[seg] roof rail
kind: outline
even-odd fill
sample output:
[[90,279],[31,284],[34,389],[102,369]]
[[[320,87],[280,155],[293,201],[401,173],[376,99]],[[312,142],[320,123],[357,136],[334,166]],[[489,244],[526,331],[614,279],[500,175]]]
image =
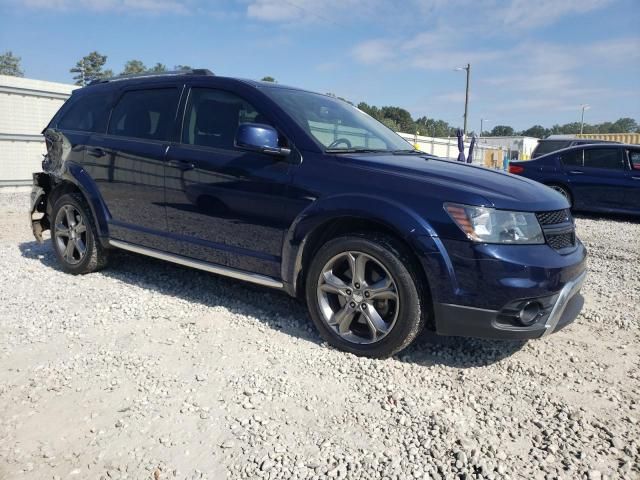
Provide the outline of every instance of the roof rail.
[[97,79],[89,83],[88,85],[92,85],[102,83],[106,83],[124,80],[143,78],[151,78],[167,76],[194,75],[212,76],[215,74],[208,69],[183,69],[185,70],[180,70],[160,72],[148,72],[133,74],[120,75],[107,78]]

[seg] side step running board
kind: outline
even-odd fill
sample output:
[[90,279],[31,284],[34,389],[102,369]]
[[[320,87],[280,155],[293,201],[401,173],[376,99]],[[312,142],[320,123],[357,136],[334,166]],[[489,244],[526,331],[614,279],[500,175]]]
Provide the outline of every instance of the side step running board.
[[144,247],[117,240],[109,240],[109,244],[113,247],[144,255],[212,273],[237,279],[268,287],[282,289],[283,283],[273,278],[258,274],[244,272],[236,269],[212,264],[197,260],[164,252],[157,250]]

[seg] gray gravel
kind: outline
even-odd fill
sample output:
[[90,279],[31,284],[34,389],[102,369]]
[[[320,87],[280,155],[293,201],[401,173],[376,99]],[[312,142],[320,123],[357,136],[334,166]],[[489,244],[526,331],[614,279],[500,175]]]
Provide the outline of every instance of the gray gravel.
[[0,200],[0,266],[0,479],[94,478],[115,479],[225,478],[310,479],[564,478],[569,479],[640,478],[640,239],[640,224],[618,219],[578,218],[578,232],[590,251],[590,275],[584,288],[586,307],[577,322],[551,337],[526,343],[498,342],[424,336],[400,357],[382,361],[359,358],[326,347],[312,328],[302,305],[279,293],[122,252],[114,255],[108,270],[78,278],[59,271],[49,243],[40,246],[31,238],[25,217],[23,197]]

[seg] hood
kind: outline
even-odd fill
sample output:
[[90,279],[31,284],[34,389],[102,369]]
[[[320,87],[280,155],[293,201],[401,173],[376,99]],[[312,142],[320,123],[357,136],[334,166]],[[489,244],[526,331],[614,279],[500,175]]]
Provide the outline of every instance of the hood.
[[349,154],[349,160],[362,168],[390,174],[404,176],[428,185],[442,187],[431,191],[446,191],[448,198],[442,200],[467,203],[473,198],[473,204],[481,204],[498,208],[525,211],[544,211],[570,208],[562,195],[539,183],[526,178],[495,170],[454,161],[412,154],[406,155],[382,154]]

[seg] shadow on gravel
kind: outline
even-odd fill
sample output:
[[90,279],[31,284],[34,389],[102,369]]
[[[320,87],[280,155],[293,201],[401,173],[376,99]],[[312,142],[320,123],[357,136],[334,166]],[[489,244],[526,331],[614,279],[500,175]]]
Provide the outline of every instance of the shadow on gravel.
[[636,223],[640,224],[640,216],[635,216],[623,214],[615,213],[606,213],[584,212],[573,212],[574,218],[580,219],[601,220],[616,221],[632,223]]
[[[323,343],[310,321],[304,304],[284,293],[147,257],[115,249],[110,256],[109,266],[95,275],[100,275],[189,302],[199,303],[208,307],[224,307],[232,313],[255,318],[270,328],[280,330],[290,335],[318,344]],[[525,342],[509,342],[453,337],[441,337],[426,331],[410,347],[399,354],[399,361],[427,366],[442,365],[458,368],[480,367],[500,361],[521,349]],[[18,247],[24,258],[39,260],[44,266],[62,272],[48,241],[43,244],[32,241],[19,243]]]

